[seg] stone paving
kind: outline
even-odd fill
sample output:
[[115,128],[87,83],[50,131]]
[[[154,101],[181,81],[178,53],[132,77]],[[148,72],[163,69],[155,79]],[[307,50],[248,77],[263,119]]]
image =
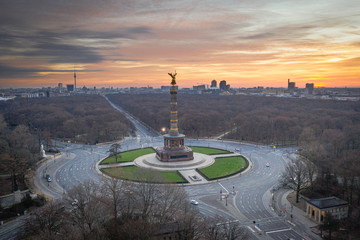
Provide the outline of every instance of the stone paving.
[[187,170],[192,170],[198,168],[203,168],[209,166],[213,164],[215,160],[213,156],[198,153],[194,153],[194,160],[177,162],[163,162],[157,159],[155,153],[151,153],[153,154],[149,154],[141,156],[134,160],[134,164],[139,167],[148,168],[156,170],[165,171],[169,171],[180,170],[178,171]]

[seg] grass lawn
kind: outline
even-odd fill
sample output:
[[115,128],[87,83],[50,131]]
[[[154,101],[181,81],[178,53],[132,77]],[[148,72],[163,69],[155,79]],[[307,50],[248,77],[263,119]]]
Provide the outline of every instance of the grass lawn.
[[[140,181],[145,181],[146,179],[147,174],[149,171],[143,172],[146,174],[141,174],[139,167],[135,166],[127,166],[125,167],[121,167],[107,168],[101,169],[102,172],[116,178],[117,178]],[[176,171],[150,171],[152,172],[159,175],[159,179],[154,182],[163,183],[187,183],[187,181]],[[135,173],[138,172],[137,174]],[[140,175],[140,180],[139,178]]]
[[[119,155],[122,157],[118,157],[118,163],[123,162],[130,162],[134,160],[138,157],[144,155],[152,153],[156,153],[155,152],[153,148],[144,148],[142,149],[137,149],[124,152],[123,152]],[[115,163],[115,156],[111,156],[113,157],[109,157],[103,160],[100,164],[104,164]]]
[[214,148],[202,147],[198,147],[192,146],[189,148],[193,149],[194,152],[199,153],[210,155],[221,154],[228,154],[232,152],[228,152],[230,151]]
[[236,156],[234,157],[229,157],[215,158],[215,163],[210,166],[206,167],[207,168],[197,169],[206,177],[210,180],[228,176],[229,175],[239,172],[242,168],[247,166],[247,161],[241,156]]

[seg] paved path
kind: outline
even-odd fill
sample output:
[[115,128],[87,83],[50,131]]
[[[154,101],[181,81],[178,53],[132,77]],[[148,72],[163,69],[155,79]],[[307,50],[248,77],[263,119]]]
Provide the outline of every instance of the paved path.
[[190,183],[188,184],[205,184],[209,182],[194,169],[189,169],[191,170],[183,170],[178,172]]
[[123,162],[121,163],[105,164],[102,165],[100,164],[97,165],[99,169],[107,168],[120,167],[131,166],[135,165],[134,162]]

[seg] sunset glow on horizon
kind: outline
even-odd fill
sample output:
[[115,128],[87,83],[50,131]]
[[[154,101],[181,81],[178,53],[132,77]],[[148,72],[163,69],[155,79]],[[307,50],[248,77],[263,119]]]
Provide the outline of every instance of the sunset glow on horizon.
[[144,86],[158,87],[170,84],[170,79],[167,73],[177,71],[177,82],[180,87],[189,87],[200,84],[209,84],[214,78],[218,81],[225,80],[233,87],[287,87],[287,78],[296,83],[296,87],[305,87],[305,83],[314,83],[314,87],[360,87],[360,21],[359,4],[358,0],[283,1],[279,0],[229,1],[196,1],[192,0],[182,1],[120,1],[112,0],[100,2],[92,0],[86,1],[14,1],[8,0],[1,3],[0,14],[0,88],[17,87],[40,87],[55,86],[59,83],[72,84],[74,67],[77,73],[77,86],[117,87]]

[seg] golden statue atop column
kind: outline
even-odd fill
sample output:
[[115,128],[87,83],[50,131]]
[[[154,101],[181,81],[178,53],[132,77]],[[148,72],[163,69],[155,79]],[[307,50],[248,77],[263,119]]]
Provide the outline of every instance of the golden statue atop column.
[[176,84],[176,76],[177,74],[175,70],[175,73],[168,73],[172,78],[170,92],[171,97],[170,106],[170,130],[168,134],[164,135],[164,146],[156,148],[156,155],[159,160],[165,162],[169,162],[188,161],[194,159],[192,149],[186,146],[184,141],[185,135],[179,133],[178,128],[178,119],[177,115],[178,111],[177,106],[177,94],[178,90]]
[[171,85],[174,85],[172,86],[176,85],[176,74],[177,76],[176,70],[174,74],[172,73],[168,73],[168,76],[169,74],[172,78]]

